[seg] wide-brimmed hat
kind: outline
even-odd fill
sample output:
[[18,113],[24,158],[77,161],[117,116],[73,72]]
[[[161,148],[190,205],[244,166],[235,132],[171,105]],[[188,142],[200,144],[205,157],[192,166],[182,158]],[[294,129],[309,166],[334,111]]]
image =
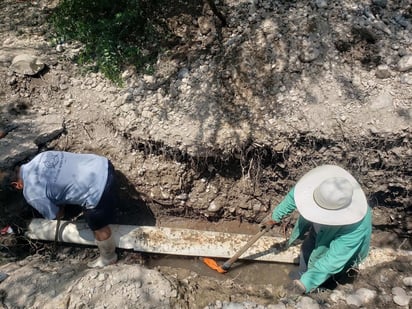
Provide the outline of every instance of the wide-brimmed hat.
[[366,215],[368,205],[366,197],[360,185],[352,175],[344,169],[335,165],[323,165],[313,169],[303,176],[297,183],[295,187],[294,197],[297,208],[300,214],[307,220],[315,223],[327,225],[346,225],[358,222]]

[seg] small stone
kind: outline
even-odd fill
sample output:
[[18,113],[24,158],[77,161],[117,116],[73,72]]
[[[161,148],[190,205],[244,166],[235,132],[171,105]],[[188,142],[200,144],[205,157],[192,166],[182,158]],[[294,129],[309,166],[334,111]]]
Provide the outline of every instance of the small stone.
[[402,306],[408,306],[409,302],[410,302],[411,296],[407,295],[406,291],[403,288],[399,287],[395,287],[393,288],[392,289],[392,294],[394,295],[393,300],[397,305]]
[[346,297],[346,302],[348,305],[352,305],[358,307],[362,306],[362,301],[358,295],[354,294],[351,294]]
[[344,300],[345,298],[344,293],[342,291],[338,290],[335,290],[331,293],[330,298],[331,300],[336,303],[340,300]]
[[251,206],[247,203],[241,203],[239,206],[240,208],[245,209],[249,209],[250,207]]
[[69,88],[68,84],[64,83],[62,84],[60,84],[59,87],[61,90],[67,90]]
[[326,0],[316,0],[315,3],[318,8],[323,8],[327,7],[328,4]]
[[318,303],[313,299],[309,297],[305,296],[303,297],[302,297],[300,301],[297,303],[296,308],[305,309],[319,309],[320,307]]
[[407,74],[403,74],[400,78],[400,82],[404,84],[412,85],[412,76],[411,76]]
[[393,298],[394,303],[395,303],[400,306],[408,306],[410,301],[411,296],[404,295],[400,296],[396,295]]
[[183,193],[178,195],[177,194],[176,199],[184,201],[188,199],[188,195],[187,193]]
[[126,80],[126,79],[130,78],[133,74],[133,71],[131,70],[125,70],[121,75],[122,79]]
[[155,77],[151,75],[144,75],[143,78],[143,80],[147,83],[151,84],[155,82]]
[[7,273],[0,271],[0,282],[4,281],[9,275]]
[[286,305],[283,303],[282,302],[275,304],[271,304],[267,306],[267,309],[286,309]]
[[208,209],[206,209],[210,212],[215,212],[219,211],[222,207],[222,206],[216,203],[214,202],[216,201],[212,201],[209,205]]
[[369,302],[375,298],[377,294],[376,291],[374,291],[369,289],[363,288],[361,288],[356,291],[356,295],[358,295],[362,302],[362,304],[365,304]]
[[245,304],[232,302],[225,302],[227,301],[223,302],[223,307],[221,308],[228,309],[244,309],[246,308]]
[[183,79],[183,78],[188,76],[189,72],[188,68],[182,68],[178,73],[178,79]]
[[401,58],[398,63],[398,69],[401,73],[402,72],[408,71],[412,69],[412,54],[408,54],[410,55],[406,55]]
[[412,286],[412,277],[405,277],[404,279],[403,277],[403,281],[402,279],[404,285],[410,287]]
[[388,65],[379,65],[376,70],[375,72],[375,76],[378,78],[383,79],[391,77],[391,74]]
[[404,289],[400,287],[396,287],[392,288],[392,294],[395,295],[406,295],[406,293]]

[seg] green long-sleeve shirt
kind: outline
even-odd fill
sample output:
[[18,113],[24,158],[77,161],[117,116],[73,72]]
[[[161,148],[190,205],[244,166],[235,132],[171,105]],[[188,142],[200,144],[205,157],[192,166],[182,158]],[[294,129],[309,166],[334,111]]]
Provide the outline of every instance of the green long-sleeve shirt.
[[[316,236],[315,246],[309,258],[307,271],[299,278],[306,288],[307,293],[318,287],[331,276],[349,268],[358,265],[368,255],[372,228],[372,217],[371,210],[369,207],[366,215],[362,220],[354,224],[339,226],[330,226],[322,225]],[[293,187],[283,200],[273,211],[272,215],[272,219],[279,222],[286,216],[293,212],[296,208],[294,197],[294,189]],[[289,241],[289,245],[302,236],[310,227],[313,223],[300,216],[293,230]]]

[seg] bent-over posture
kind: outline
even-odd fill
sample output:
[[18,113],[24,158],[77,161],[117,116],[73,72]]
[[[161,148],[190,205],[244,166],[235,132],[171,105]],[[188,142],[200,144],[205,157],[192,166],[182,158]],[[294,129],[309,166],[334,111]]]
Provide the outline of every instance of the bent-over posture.
[[47,151],[37,155],[29,162],[18,169],[17,178],[12,184],[14,188],[22,190],[25,200],[47,219],[56,219],[61,217],[64,205],[78,205],[82,207],[87,224],[94,233],[96,244],[99,248],[100,256],[94,261],[88,264],[89,267],[101,267],[117,262],[116,247],[109,224],[114,216],[114,208],[117,202],[117,197],[114,185],[114,168],[110,161],[104,157],[92,154],[80,154],[58,151]]

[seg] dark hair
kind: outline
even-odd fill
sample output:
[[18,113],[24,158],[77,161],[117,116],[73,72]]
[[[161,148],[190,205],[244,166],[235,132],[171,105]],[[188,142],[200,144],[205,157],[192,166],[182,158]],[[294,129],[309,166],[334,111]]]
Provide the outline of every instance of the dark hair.
[[15,190],[11,184],[11,183],[16,181],[19,179],[19,175],[20,167],[15,167],[14,169],[8,170],[0,170],[0,191],[15,191]]

